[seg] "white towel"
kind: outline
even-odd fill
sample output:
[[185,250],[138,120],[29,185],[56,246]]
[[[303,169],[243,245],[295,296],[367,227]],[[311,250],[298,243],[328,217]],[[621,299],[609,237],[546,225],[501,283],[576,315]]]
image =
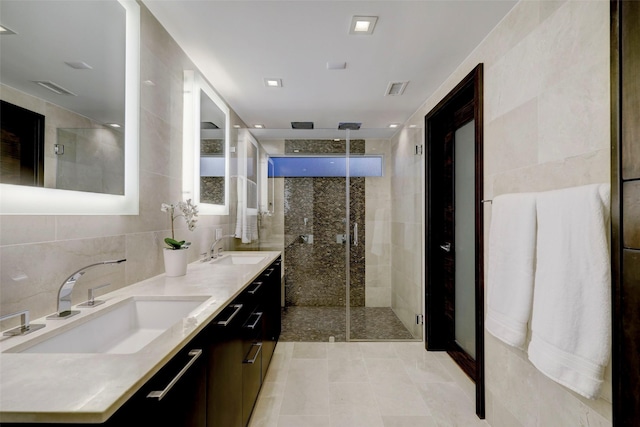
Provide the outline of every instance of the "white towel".
[[244,177],[238,176],[234,178],[236,179],[237,196],[236,215],[236,219],[235,238],[241,239],[241,243],[248,243],[246,233],[242,231],[246,230],[246,224],[247,220],[245,200]]
[[245,244],[250,243],[258,239],[257,214],[249,215],[247,211],[246,195],[247,189],[245,188],[246,178],[242,176],[237,176],[237,206],[236,219],[235,238],[241,239],[241,242]]
[[536,230],[536,204],[535,193],[503,194],[494,198],[492,204],[492,214],[489,241],[489,249],[487,310],[485,326],[488,332],[509,345],[520,348],[524,347],[527,335],[527,325],[531,311],[535,262]]
[[538,223],[537,258],[532,319],[532,337],[528,350],[530,361],[544,374],[561,384],[588,398],[597,398],[610,355],[611,317],[609,230],[609,186],[604,184],[577,187],[538,194],[537,207]]

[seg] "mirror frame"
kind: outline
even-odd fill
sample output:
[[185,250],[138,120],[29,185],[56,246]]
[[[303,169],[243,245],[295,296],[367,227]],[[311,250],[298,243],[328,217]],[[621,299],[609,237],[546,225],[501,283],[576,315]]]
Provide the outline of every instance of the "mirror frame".
[[125,172],[124,195],[116,195],[6,184],[0,184],[0,214],[5,215],[137,215],[139,211],[139,120],[140,98],[140,7],[135,0],[118,0],[126,12],[125,112],[125,125],[124,129],[125,145]]
[[[229,215],[230,163],[230,109],[222,99],[201,75],[192,70],[184,70],[183,140],[183,177],[182,182],[184,199],[192,199],[193,203],[198,205],[200,215]],[[201,126],[200,113],[201,91],[205,93],[225,115],[225,127],[224,132],[225,136],[224,151],[225,166],[224,179],[224,205],[219,205],[200,202],[200,130]]]

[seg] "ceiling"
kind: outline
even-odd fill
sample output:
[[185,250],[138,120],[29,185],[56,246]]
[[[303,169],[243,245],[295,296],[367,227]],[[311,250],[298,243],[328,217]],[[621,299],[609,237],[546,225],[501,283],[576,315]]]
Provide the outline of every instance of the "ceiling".
[[[363,129],[388,137],[390,123],[404,123],[474,49],[517,2],[508,0],[345,1],[325,0],[317,1],[309,0],[293,1],[143,0],[143,2],[180,45],[218,92],[247,125],[263,124],[267,130],[291,129],[291,121],[313,121],[316,129],[336,129],[339,122],[361,122]],[[372,35],[349,35],[349,27],[354,15],[377,16],[378,20]],[[404,94],[399,96],[385,96],[389,82],[408,81]],[[282,78],[282,88],[265,87],[264,78]],[[327,62],[346,62],[346,69],[327,70]]]

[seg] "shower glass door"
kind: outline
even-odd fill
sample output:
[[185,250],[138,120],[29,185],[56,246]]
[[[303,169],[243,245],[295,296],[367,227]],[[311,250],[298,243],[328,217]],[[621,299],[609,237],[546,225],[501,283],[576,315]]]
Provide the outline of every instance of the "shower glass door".
[[[349,236],[346,259],[347,268],[347,341],[401,341],[422,339],[422,325],[416,322],[416,316],[422,313],[422,259],[420,199],[421,195],[421,158],[412,150],[406,153],[387,139],[368,138],[366,131],[346,131],[347,148],[346,205],[348,221],[347,227]],[[421,140],[422,136],[418,129],[405,129],[404,134],[405,144]],[[363,158],[379,158],[381,162],[361,162]]]

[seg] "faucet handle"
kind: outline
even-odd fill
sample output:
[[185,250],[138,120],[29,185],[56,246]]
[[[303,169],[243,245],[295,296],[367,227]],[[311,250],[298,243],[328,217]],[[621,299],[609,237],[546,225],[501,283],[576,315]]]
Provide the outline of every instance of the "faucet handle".
[[87,307],[91,308],[104,303],[106,301],[100,300],[95,300],[94,297],[94,291],[98,289],[106,287],[111,285],[111,283],[107,283],[91,288],[88,289],[88,299],[87,301],[83,303],[78,305],[78,307]]
[[40,329],[44,327],[44,324],[29,324],[29,310],[25,310],[23,311],[17,312],[6,315],[0,317],[0,322],[14,317],[21,316],[21,325],[15,328],[3,332],[3,336],[10,336],[25,335]]

